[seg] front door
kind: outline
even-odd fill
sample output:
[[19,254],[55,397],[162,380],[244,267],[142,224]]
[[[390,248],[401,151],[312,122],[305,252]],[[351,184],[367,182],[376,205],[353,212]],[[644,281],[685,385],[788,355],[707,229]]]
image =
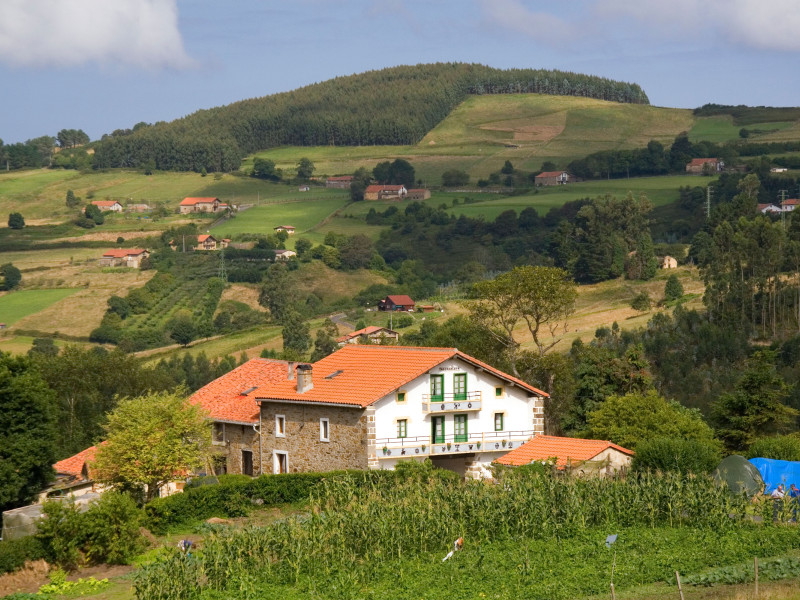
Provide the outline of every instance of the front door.
[[252,451],[246,450],[242,450],[242,472],[244,475],[253,476],[253,455]]
[[445,416],[436,416],[432,418],[432,437],[433,443],[444,443],[445,439]]
[[443,384],[444,375],[431,375],[431,381],[430,379],[431,389],[431,401],[435,402],[439,402],[443,401],[444,397]]
[[274,451],[274,457],[273,474],[283,474],[288,472],[288,453],[280,451]]
[[467,421],[467,414],[458,414],[454,416],[454,438],[455,442],[465,442],[468,440]]
[[467,399],[467,374],[464,373],[460,374],[454,374],[454,399],[457,401],[463,401]]

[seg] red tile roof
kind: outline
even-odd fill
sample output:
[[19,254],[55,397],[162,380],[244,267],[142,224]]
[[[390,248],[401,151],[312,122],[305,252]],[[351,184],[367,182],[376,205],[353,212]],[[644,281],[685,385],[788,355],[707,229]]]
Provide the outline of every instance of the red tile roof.
[[112,249],[104,252],[103,257],[124,258],[128,256],[137,256],[148,251],[144,249],[133,248],[135,249]]
[[540,177],[548,178],[551,177],[556,177],[561,175],[566,172],[564,171],[551,171],[547,172],[543,172],[536,176],[537,178]]
[[398,192],[405,188],[403,185],[380,185],[375,184],[367,186],[365,192],[374,192],[389,191]]
[[396,332],[388,328],[377,326],[369,326],[362,329],[354,331],[350,333],[340,337],[336,340],[339,342],[348,340],[363,335],[369,335],[381,331],[386,331],[392,334],[396,334]]
[[689,165],[694,166],[701,166],[707,163],[717,163],[719,159],[715,158],[695,158],[690,161]]
[[202,243],[209,239],[216,241],[216,240],[212,235],[208,234],[202,234],[197,237],[198,243]]
[[389,295],[385,298],[387,300],[395,305],[413,305],[416,303],[407,295]]
[[787,199],[782,202],[783,205],[796,205],[800,204],[800,200],[796,199]]
[[189,399],[191,403],[199,403],[208,413],[213,420],[218,421],[252,424],[259,423],[259,410],[254,396],[263,393],[274,385],[288,381],[288,367],[286,362],[259,358],[254,358],[196,391]]
[[348,175],[346,176],[337,176],[329,177],[328,176],[327,181],[352,181],[353,177],[352,175]]
[[73,456],[57,462],[52,466],[58,475],[66,475],[83,479],[83,470],[86,463],[94,460],[98,446],[92,446]]
[[590,460],[608,448],[611,448],[632,456],[634,452],[608,441],[572,438],[542,435],[538,435],[521,446],[498,458],[495,462],[507,465],[521,466],[529,464],[533,461],[557,457],[557,467],[562,468],[569,462],[577,462]]
[[348,345],[313,364],[313,388],[301,394],[297,393],[297,381],[285,379],[264,390],[259,390],[254,394],[257,400],[279,400],[314,403],[321,402],[365,408],[447,360],[457,358],[478,367],[506,381],[511,382],[532,394],[546,396],[547,394],[514,377],[453,348],[430,348],[369,345]]
[[100,207],[110,207],[116,204],[119,204],[119,201],[101,200],[99,201],[92,201],[91,204]]
[[213,203],[218,200],[218,198],[212,197],[186,197],[181,201],[180,206],[190,206],[198,204]]

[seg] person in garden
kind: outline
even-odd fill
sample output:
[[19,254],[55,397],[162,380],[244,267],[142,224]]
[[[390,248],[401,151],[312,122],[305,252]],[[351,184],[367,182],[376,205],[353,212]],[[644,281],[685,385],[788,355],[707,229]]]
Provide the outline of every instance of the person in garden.
[[797,521],[798,508],[800,504],[800,491],[794,483],[791,483],[789,491],[789,495],[792,507],[792,512],[793,516],[792,521],[795,522]]
[[785,493],[783,484],[779,484],[773,491],[771,495],[773,502],[773,520],[777,522],[778,518],[779,512],[782,506]]

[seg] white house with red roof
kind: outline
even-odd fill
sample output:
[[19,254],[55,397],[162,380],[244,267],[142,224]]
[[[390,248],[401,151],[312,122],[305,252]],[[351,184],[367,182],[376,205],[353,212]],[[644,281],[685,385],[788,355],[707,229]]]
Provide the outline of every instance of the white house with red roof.
[[377,185],[373,184],[366,187],[364,197],[365,200],[400,200],[406,197],[408,190],[402,185]]
[[566,171],[545,171],[535,176],[535,186],[543,186],[562,185],[575,181],[574,177]]
[[376,326],[369,326],[337,338],[337,343],[341,346],[348,344],[369,343],[380,344],[389,341],[396,342],[399,338],[399,333],[388,328]]
[[277,233],[284,231],[289,235],[293,235],[294,234],[296,229],[294,226],[288,225],[280,225],[275,227],[274,226],[274,231]]
[[99,201],[92,201],[91,204],[99,208],[103,211],[123,212],[124,208],[118,201],[106,200],[101,200]]
[[140,268],[142,260],[150,256],[149,251],[145,249],[135,248],[130,249],[112,249],[105,252],[99,260],[99,264],[103,266],[122,266],[134,268]]
[[563,470],[567,469],[580,475],[591,474],[606,476],[629,469],[634,452],[609,441],[540,435],[536,435],[531,440],[496,459],[495,463],[512,466],[522,466],[538,461],[546,461],[556,458],[556,468]]
[[197,246],[194,247],[195,250],[203,250],[212,251],[217,249],[219,242],[216,238],[209,234],[202,234],[197,236]]
[[717,158],[694,158],[686,165],[685,169],[687,173],[699,175],[717,173],[722,171],[724,167],[724,162]]
[[216,212],[224,210],[229,207],[228,205],[220,202],[219,198],[213,197],[186,197],[181,202],[179,206],[179,212],[182,214],[197,212]]
[[476,477],[488,476],[492,461],[543,431],[543,404],[546,393],[453,348],[424,348],[370,345],[348,345],[313,364],[290,365],[286,378],[251,392],[259,406],[259,454],[262,473],[315,472],[342,469],[392,469],[400,460],[432,460],[435,465]]
[[800,200],[796,199],[785,199],[781,204],[780,210],[783,212],[791,212],[800,204]]

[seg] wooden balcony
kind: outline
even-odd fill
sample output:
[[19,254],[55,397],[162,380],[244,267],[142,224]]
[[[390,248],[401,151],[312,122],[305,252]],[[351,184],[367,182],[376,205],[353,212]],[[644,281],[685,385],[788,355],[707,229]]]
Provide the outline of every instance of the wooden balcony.
[[481,391],[472,391],[465,394],[455,394],[451,393],[438,396],[432,396],[428,394],[423,394],[422,399],[422,409],[424,413],[431,414],[437,414],[457,412],[468,412],[481,410],[482,404],[482,396]]
[[490,432],[473,433],[466,436],[461,436],[453,434],[447,435],[434,441],[431,436],[422,436],[399,438],[381,438],[376,440],[377,452],[377,458],[382,459],[465,454],[481,452],[490,452],[505,453],[523,444],[535,434],[534,430]]

